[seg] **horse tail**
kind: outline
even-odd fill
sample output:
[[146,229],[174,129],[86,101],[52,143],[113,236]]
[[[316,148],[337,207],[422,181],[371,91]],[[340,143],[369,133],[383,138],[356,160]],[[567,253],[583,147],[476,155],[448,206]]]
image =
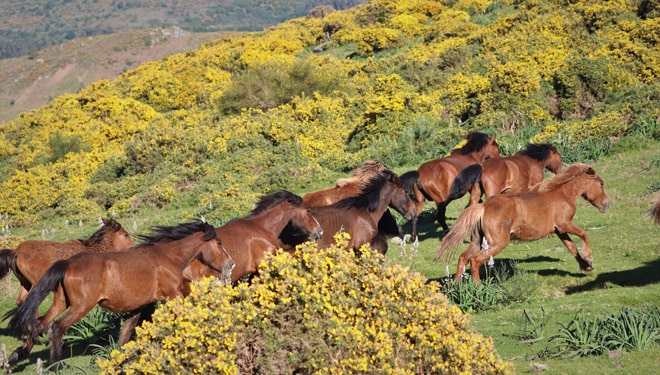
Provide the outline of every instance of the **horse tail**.
[[449,202],[462,197],[474,184],[479,183],[483,169],[483,167],[479,164],[473,164],[463,169],[457,176],[453,181],[451,187],[449,195],[446,201]]
[[12,310],[5,314],[3,320],[11,316],[11,319],[8,325],[9,330],[17,337],[21,337],[28,334],[33,335],[38,335],[37,328],[39,324],[37,313],[39,306],[43,301],[51,292],[56,290],[61,284],[69,264],[68,260],[60,260],[51,265],[50,267],[29,293],[27,299],[17,308]]
[[[653,218],[656,224],[660,224],[660,193],[658,193],[657,195],[656,193],[656,198],[654,204],[645,212],[644,216],[648,218]],[[2,277],[2,275],[0,271],[0,280]]]
[[8,274],[10,270],[16,270],[16,254],[14,250],[8,249],[0,250],[0,281]]
[[434,261],[438,261],[441,257],[459,246],[470,232],[472,232],[481,222],[484,212],[484,203],[480,203],[468,207],[463,211],[454,224],[442,240],[441,246],[438,249]]

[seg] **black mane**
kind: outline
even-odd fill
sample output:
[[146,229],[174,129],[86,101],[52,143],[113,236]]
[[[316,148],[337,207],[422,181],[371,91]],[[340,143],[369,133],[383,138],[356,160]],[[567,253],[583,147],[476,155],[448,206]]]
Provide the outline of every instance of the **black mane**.
[[94,233],[86,239],[79,239],[80,242],[86,246],[90,246],[97,243],[100,243],[108,233],[116,232],[122,229],[122,225],[113,219],[102,219],[103,225]]
[[467,136],[467,143],[457,151],[461,153],[461,154],[466,155],[473,152],[477,152],[484,148],[489,142],[490,138],[487,134],[480,132],[470,132]]
[[298,207],[302,207],[303,201],[301,197],[297,195],[285,190],[280,191],[273,194],[261,196],[255,207],[251,212],[250,217],[261,213],[283,202],[288,202]]
[[162,242],[166,242],[179,240],[198,232],[204,232],[203,241],[208,241],[217,237],[213,226],[205,222],[198,220],[192,222],[179,224],[174,226],[156,226],[152,227],[152,235],[138,235],[137,238],[143,241],[143,245],[147,245]]
[[546,143],[542,144],[538,144],[528,143],[525,149],[520,152],[521,154],[532,158],[536,160],[541,161],[546,160],[550,155],[551,150],[556,152],[556,148],[550,144]]
[[354,208],[367,210],[368,212],[372,212],[376,210],[380,203],[380,193],[387,182],[392,181],[396,176],[394,173],[388,170],[389,171],[382,172],[375,175],[369,180],[359,195],[352,197],[344,198],[336,203],[331,207],[340,208]]

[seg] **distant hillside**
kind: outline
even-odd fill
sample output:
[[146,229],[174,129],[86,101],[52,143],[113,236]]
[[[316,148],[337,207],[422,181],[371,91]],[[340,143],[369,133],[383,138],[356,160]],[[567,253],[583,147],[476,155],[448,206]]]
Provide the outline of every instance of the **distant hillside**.
[[[57,1],[47,0],[36,0],[28,2],[0,0],[0,100],[0,123],[11,120],[21,113],[43,105],[61,94],[73,93],[100,79],[112,79],[122,72],[134,68],[143,63],[194,49],[232,30],[262,30],[288,19],[303,16],[312,8],[323,5],[329,5],[336,9],[342,9],[366,2],[366,0],[241,1],[237,0],[210,1],[190,0],[168,0],[159,2],[103,0],[88,1],[74,0]],[[174,32],[175,28],[184,31],[177,36]]]
[[156,60],[173,54],[196,49],[202,44],[219,37],[227,32],[196,33],[174,28],[161,29],[153,28],[147,30],[129,31],[107,35],[99,35],[76,39],[62,44],[41,50],[28,57],[0,59],[0,123],[13,119],[20,113],[42,106],[57,96],[67,93],[74,93],[93,82],[103,79],[112,79],[124,71],[132,69],[148,61]]
[[292,1],[274,0],[222,0],[218,1],[188,0],[145,1],[127,0],[66,0],[62,1],[44,0],[20,1],[0,0],[0,58],[20,56],[77,38],[135,30],[178,26],[186,30],[198,32],[239,31],[257,31],[292,18],[303,16],[312,8],[322,5],[329,5],[337,9],[343,9],[365,2],[365,0],[296,0]]

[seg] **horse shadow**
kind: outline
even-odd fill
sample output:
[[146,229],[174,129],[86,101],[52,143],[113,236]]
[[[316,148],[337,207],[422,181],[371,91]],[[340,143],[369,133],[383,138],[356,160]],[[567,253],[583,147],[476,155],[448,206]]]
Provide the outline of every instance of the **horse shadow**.
[[650,261],[639,267],[634,269],[601,273],[597,275],[596,279],[585,284],[571,287],[567,289],[566,294],[571,294],[600,289],[603,289],[612,284],[624,287],[636,287],[643,286],[660,282],[660,259]]

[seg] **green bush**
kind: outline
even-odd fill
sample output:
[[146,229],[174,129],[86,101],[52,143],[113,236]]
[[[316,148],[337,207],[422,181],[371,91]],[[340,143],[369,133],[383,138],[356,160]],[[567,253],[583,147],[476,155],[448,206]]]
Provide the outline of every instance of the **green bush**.
[[355,253],[344,250],[345,238],[337,236],[340,245],[320,250],[313,244],[302,245],[293,253],[278,253],[263,263],[258,276],[249,283],[240,283],[234,287],[206,279],[193,285],[192,292],[188,298],[169,301],[157,310],[151,323],[147,323],[137,329],[137,338],[111,354],[110,359],[98,361],[103,373],[208,373],[251,374],[262,373],[335,374],[358,373],[399,374],[435,373],[452,374],[464,373],[493,374],[511,373],[513,367],[498,356],[491,340],[468,330],[469,317],[450,305],[444,296],[420,274],[409,272],[399,265],[386,265],[382,256],[364,249]]
[[566,325],[561,324],[559,332],[548,339],[548,344],[541,356],[573,358],[592,355],[599,355],[611,350],[624,350],[637,351],[646,349],[653,345],[660,345],[660,307],[650,306],[645,309],[639,310],[623,307],[619,313],[600,318],[589,318],[582,310]]

